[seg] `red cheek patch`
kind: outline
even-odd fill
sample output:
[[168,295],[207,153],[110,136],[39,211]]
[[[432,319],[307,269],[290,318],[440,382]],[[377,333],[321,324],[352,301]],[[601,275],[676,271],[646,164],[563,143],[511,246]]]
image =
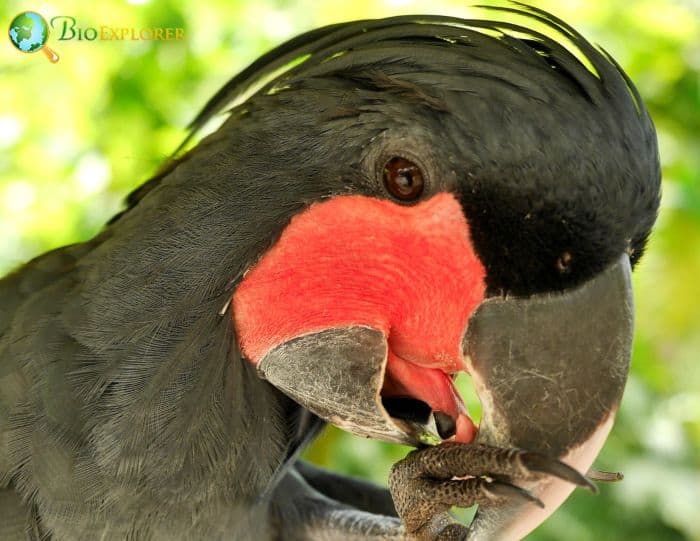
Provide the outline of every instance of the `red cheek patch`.
[[462,335],[473,310],[484,298],[484,270],[471,245],[468,226],[460,205],[452,194],[442,193],[414,206],[404,206],[390,201],[361,196],[342,196],[316,203],[292,218],[276,243],[249,271],[239,285],[233,297],[234,322],[242,351],[255,364],[272,348],[297,336],[329,328],[362,325],[380,329],[387,336],[390,349],[398,357],[424,367],[437,368],[449,373],[464,369],[461,348]]

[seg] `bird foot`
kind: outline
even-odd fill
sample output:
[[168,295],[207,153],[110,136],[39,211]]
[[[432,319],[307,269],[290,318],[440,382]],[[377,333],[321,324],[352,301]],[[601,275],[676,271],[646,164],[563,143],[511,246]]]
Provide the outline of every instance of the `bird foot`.
[[482,444],[468,444],[447,442],[440,445],[415,450],[393,466],[389,479],[389,486],[398,514],[402,519],[407,532],[416,540],[445,541],[465,539],[468,529],[450,519],[447,512],[451,507],[490,506],[502,504],[508,501],[521,500],[543,507],[543,502],[536,496],[517,484],[552,476],[596,492],[596,487],[582,474],[560,461],[543,454],[519,449],[494,447]]

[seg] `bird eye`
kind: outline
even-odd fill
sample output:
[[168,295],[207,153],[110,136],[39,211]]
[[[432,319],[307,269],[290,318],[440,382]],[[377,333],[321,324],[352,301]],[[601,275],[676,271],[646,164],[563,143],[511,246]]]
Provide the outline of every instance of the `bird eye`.
[[405,201],[410,201],[418,199],[422,193],[424,188],[424,178],[423,173],[417,164],[407,159],[400,157],[392,157],[385,165],[383,171],[383,177],[384,185],[391,195],[400,200]]
[[568,274],[571,270],[571,266],[573,257],[570,252],[567,251],[562,253],[558,259],[557,258],[556,265],[557,269],[560,274]]

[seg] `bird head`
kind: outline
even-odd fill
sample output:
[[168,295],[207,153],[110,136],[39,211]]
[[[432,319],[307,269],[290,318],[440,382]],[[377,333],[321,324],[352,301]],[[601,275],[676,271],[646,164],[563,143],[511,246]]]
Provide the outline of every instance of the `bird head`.
[[[510,22],[431,16],[407,16],[334,25],[303,34],[263,56],[224,87],[193,124],[197,129],[223,108],[233,107],[222,128],[205,138],[195,150],[207,149],[208,170],[225,177],[229,152],[243,156],[229,180],[235,196],[251,203],[241,208],[239,237],[246,239],[246,265],[235,279],[231,314],[241,355],[273,386],[316,415],[355,434],[418,446],[448,440],[522,447],[552,454],[586,470],[600,450],[619,404],[628,369],[633,326],[630,271],[642,253],[658,209],[660,176],[654,127],[634,86],[616,63],[561,20],[535,8],[506,8],[547,29],[547,35]],[[473,422],[453,382],[459,372],[470,374],[485,411],[480,428]],[[556,508],[568,489],[540,482],[535,489]],[[184,160],[183,168],[201,168],[202,152]]]

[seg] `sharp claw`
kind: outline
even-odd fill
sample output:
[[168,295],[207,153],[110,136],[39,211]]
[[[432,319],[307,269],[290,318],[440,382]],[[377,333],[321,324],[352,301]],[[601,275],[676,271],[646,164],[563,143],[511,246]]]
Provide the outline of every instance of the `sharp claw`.
[[483,490],[485,490],[489,495],[500,498],[515,498],[534,503],[541,508],[545,508],[544,504],[540,499],[521,487],[500,481],[495,481],[485,484]]
[[532,452],[524,452],[518,456],[524,467],[532,471],[552,475],[576,485],[589,489],[592,493],[597,493],[598,489],[590,480],[573,468],[562,462],[550,458],[543,454]]

